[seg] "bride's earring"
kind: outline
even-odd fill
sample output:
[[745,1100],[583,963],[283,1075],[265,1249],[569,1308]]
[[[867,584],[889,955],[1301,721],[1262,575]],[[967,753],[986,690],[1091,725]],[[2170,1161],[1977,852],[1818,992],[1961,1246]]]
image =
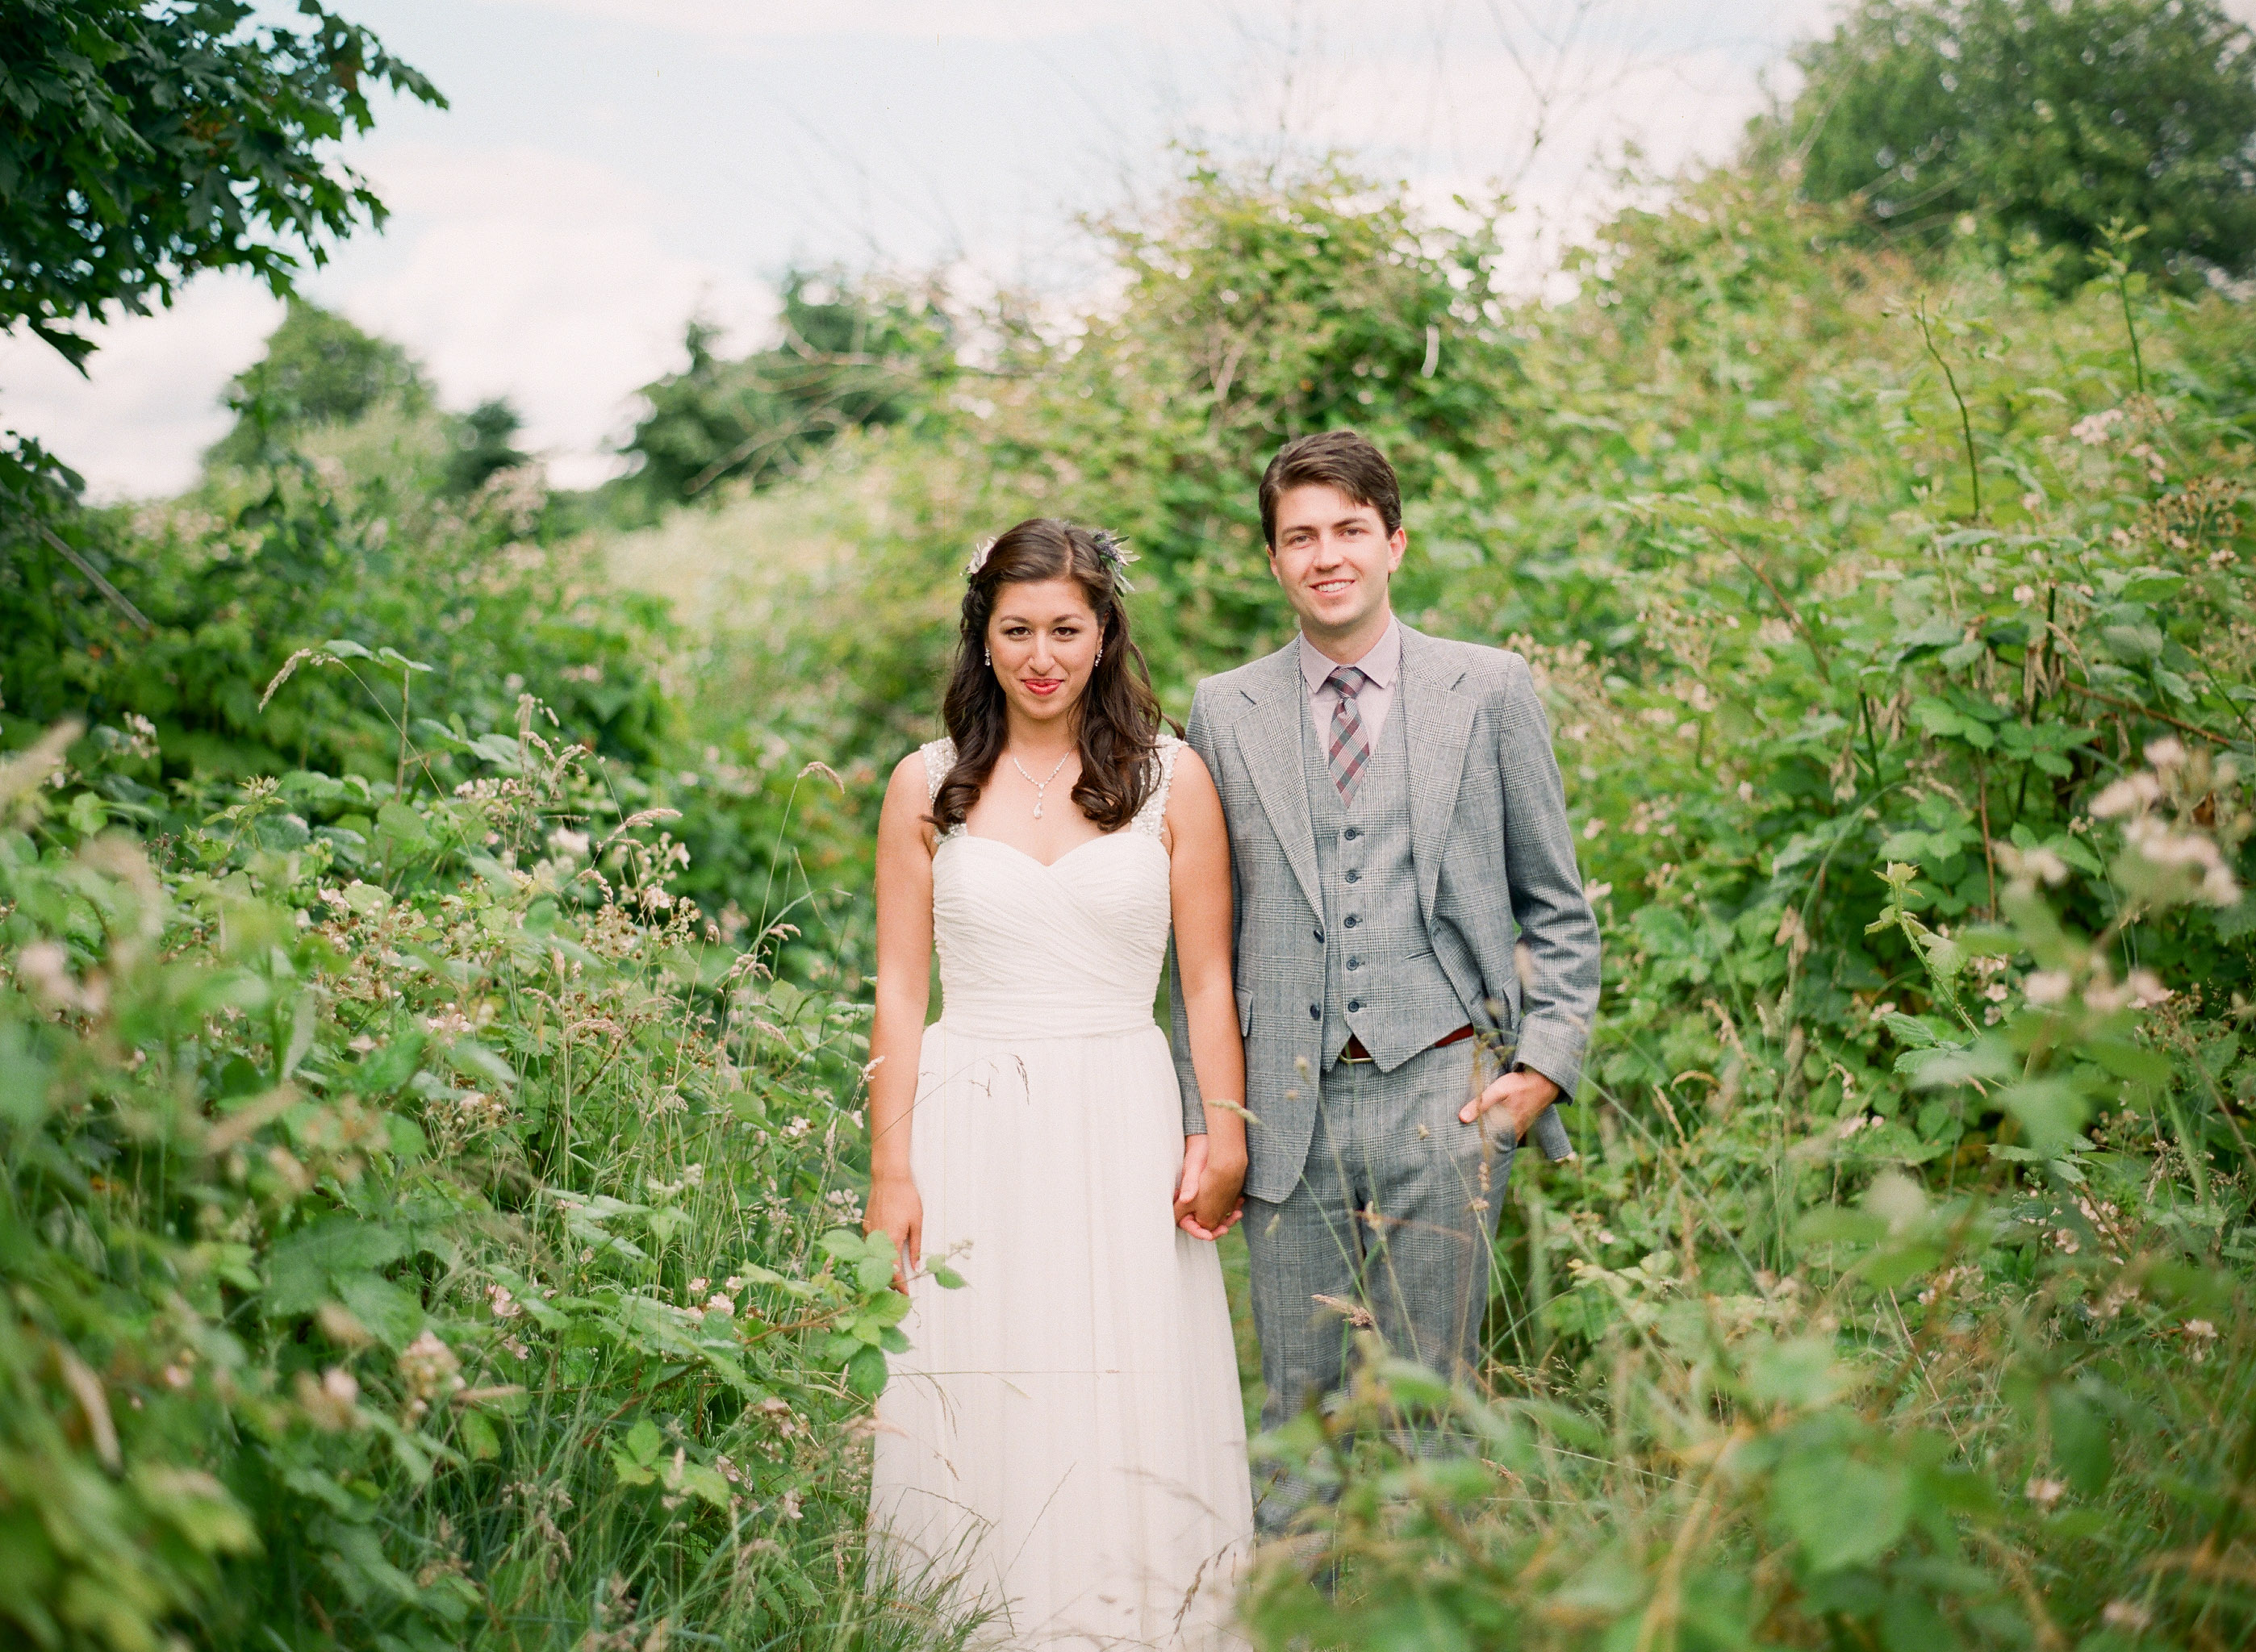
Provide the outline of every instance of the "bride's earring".
[[992,667],[991,651],[983,650],[986,666],[991,671]]
[[1096,652],[1093,664],[1101,664],[1103,654],[1103,650],[1101,643]]

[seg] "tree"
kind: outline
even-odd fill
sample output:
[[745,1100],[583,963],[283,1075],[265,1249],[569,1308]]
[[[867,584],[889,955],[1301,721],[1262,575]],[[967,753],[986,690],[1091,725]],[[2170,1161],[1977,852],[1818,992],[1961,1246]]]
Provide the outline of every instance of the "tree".
[[449,422],[455,446],[447,466],[445,490],[453,495],[471,495],[498,472],[528,464],[530,456],[514,446],[514,439],[523,425],[522,416],[507,398],[492,398],[481,403],[469,413]]
[[2067,274],[2082,275],[2111,222],[2147,227],[2138,253],[2152,266],[2194,281],[2204,265],[2238,275],[2256,268],[2256,39],[2212,0],[1869,0],[1830,36],[1798,54],[1808,78],[1787,117],[1784,140],[1803,158],[1803,188],[1819,200],[1863,196],[1876,221],[1889,227],[1937,228],[1970,213],[2001,240],[2028,236],[2071,251]]
[[650,410],[625,448],[642,460],[637,480],[653,502],[693,499],[725,478],[744,477],[757,487],[792,473],[809,453],[850,427],[892,424],[911,411],[918,388],[954,370],[954,328],[934,295],[827,271],[793,271],[784,279],[780,343],[731,362],[713,354],[714,328],[694,319],[686,330],[689,368],[643,388]]
[[215,463],[250,464],[258,459],[264,442],[287,432],[324,424],[350,423],[385,401],[396,401],[411,414],[428,404],[431,392],[417,365],[403,348],[391,341],[367,334],[346,319],[301,299],[292,298],[283,322],[268,339],[265,355],[233,381],[227,401],[239,411],[236,424],[207,455]]
[[241,0],[9,0],[0,10],[0,331],[23,324],[81,368],[96,345],[66,324],[100,318],[111,303],[137,314],[171,302],[179,285],[205,269],[248,268],[284,296],[306,262],[323,263],[328,242],[384,217],[383,204],[358,175],[324,155],[326,145],[373,124],[366,88],[375,83],[442,108],[446,101],[422,75],[386,52],[373,34],[309,0],[298,0],[306,29],[250,25],[253,7]]

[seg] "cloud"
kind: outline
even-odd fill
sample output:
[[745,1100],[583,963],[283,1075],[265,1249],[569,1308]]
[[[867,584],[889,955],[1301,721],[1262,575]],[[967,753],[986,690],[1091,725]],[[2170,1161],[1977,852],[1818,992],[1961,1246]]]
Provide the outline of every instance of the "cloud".
[[742,338],[756,332],[773,313],[774,295],[765,285],[670,246],[665,224],[683,205],[658,196],[611,167],[530,147],[470,153],[429,143],[372,150],[361,162],[395,212],[386,246],[349,252],[320,286],[339,290],[339,306],[360,326],[403,343],[425,363],[447,404],[459,407],[506,395],[526,418],[522,443],[547,454],[559,485],[589,486],[619,468],[605,445],[626,433],[635,389],[682,363],[681,327],[700,311]]
[[259,356],[264,338],[281,319],[282,305],[249,278],[217,275],[190,285],[174,308],[147,317],[126,317],[95,331],[101,345],[83,380],[53,351],[25,333],[0,337],[0,423],[40,439],[52,452],[85,475],[92,496],[102,501],[175,493],[194,482],[201,452],[226,432],[233,418],[218,400],[226,383]]
[[1198,8],[1186,0],[1082,0],[1066,7],[1049,0],[826,0],[821,4],[777,4],[775,0],[504,0],[510,4],[652,29],[734,41],[838,36],[866,36],[1004,40],[1035,39],[1107,27],[1147,25],[1155,11],[1191,12]]

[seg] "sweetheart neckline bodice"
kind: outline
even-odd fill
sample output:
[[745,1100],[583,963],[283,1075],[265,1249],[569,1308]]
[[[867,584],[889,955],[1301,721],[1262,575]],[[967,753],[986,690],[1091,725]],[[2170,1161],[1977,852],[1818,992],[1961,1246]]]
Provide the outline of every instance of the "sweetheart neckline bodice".
[[934,850],[934,856],[950,842],[959,840],[993,845],[1023,859],[1043,871],[1054,870],[1083,851],[1109,841],[1122,839],[1136,839],[1153,844],[1165,854],[1165,846],[1156,838],[1129,826],[1105,833],[1069,847],[1053,861],[1044,861],[1030,852],[1003,840],[970,833],[968,828],[959,827],[944,836]]

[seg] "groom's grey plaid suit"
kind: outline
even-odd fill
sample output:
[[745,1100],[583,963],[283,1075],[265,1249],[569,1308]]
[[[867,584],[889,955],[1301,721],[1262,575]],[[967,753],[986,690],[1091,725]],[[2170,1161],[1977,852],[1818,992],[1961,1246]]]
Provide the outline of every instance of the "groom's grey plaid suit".
[[[1574,1092],[1599,995],[1598,934],[1580,879],[1547,726],[1524,658],[1507,651],[1431,637],[1403,626],[1399,685],[1378,756],[1348,815],[1309,749],[1309,695],[1295,643],[1199,685],[1186,736],[1216,780],[1230,829],[1236,923],[1234,960],[1250,1111],[1246,1223],[1271,1427],[1342,1375],[1342,1322],[1315,1297],[1364,1302],[1393,1349],[1446,1371],[1475,1359],[1510,1143],[1456,1118],[1477,1083],[1513,1058]],[[1402,798],[1366,793],[1406,786],[1407,864],[1393,868],[1403,905],[1414,887],[1416,912],[1365,913],[1359,932],[1338,915],[1359,898],[1347,885],[1386,868],[1357,866],[1406,819]],[[1204,1128],[1180,994],[1174,996],[1175,1045],[1188,1132]],[[1397,936],[1397,965],[1343,976],[1341,953],[1375,938],[1371,918]],[[1555,1108],[1538,1118],[1530,1138],[1553,1159],[1571,1150]],[[1328,1041],[1346,1023],[1375,1059],[1346,1063]],[[1283,1487],[1259,1511],[1273,1529],[1297,1496]],[[1430,1048],[1425,1041],[1469,1022],[1480,1039]],[[1385,979],[1342,1005],[1343,981]]]

